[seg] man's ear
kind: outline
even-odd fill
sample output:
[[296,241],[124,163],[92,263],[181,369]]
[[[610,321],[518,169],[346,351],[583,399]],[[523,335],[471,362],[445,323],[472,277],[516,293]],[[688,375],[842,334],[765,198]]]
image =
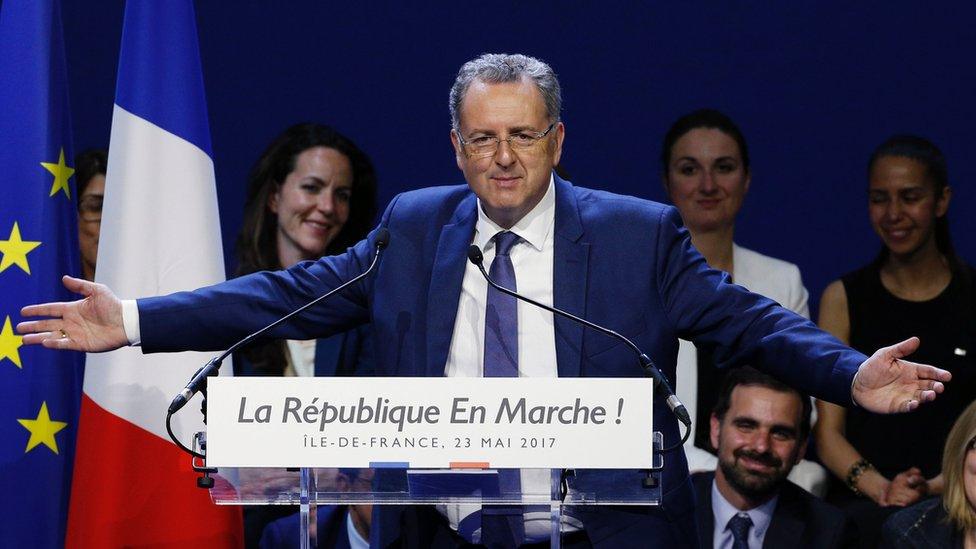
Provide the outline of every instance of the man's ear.
[[460,142],[459,136],[456,130],[452,129],[450,132],[450,136],[453,148],[454,148],[455,154],[456,163],[459,169],[463,171],[464,170],[463,163],[465,157],[464,153],[463,148]]
[[559,164],[561,156],[563,142],[565,137],[565,128],[563,122],[558,122],[553,131],[556,131],[555,144],[554,143],[555,149],[553,157],[553,168]]
[[710,417],[710,441],[713,448],[718,449],[719,447],[719,434],[721,426],[721,422],[713,412]]

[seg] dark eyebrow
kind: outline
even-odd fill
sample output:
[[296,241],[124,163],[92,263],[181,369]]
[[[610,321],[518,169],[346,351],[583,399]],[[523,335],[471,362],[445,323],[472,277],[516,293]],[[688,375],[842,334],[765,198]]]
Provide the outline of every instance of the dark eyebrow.
[[[533,132],[540,133],[545,130],[539,130],[527,125],[525,126],[516,126],[507,128],[508,134],[513,134],[525,132]],[[467,133],[468,136],[479,134],[492,136],[497,135],[495,131],[489,130],[475,129]]]
[[899,189],[898,190],[899,193],[911,192],[915,192],[919,191],[924,193],[926,190],[925,186],[921,184],[918,185],[915,185]]
[[796,436],[798,433],[798,429],[788,425],[776,424],[771,427],[770,431],[788,435],[792,436]]
[[[927,190],[925,184],[918,184],[907,187],[896,189],[893,191],[898,194],[902,194],[908,192],[926,192]],[[886,189],[870,189],[869,187],[868,192],[869,195],[874,194],[887,195],[889,191]]]
[[[797,436],[798,432],[798,429],[786,424],[774,424],[769,428],[770,432],[785,434],[792,436]],[[760,422],[757,420],[748,416],[737,416],[732,419],[732,424],[739,426],[759,426]]]

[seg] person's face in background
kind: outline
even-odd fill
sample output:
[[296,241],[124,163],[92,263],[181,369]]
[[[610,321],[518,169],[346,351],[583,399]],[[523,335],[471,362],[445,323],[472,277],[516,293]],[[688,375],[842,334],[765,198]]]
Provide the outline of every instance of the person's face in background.
[[800,439],[800,427],[803,408],[799,395],[792,392],[783,392],[761,386],[738,385],[733,389],[729,409],[721,421],[713,414],[710,423],[711,444],[718,450],[719,469],[716,473],[716,480],[721,490],[723,486],[730,487],[738,494],[756,505],[769,499],[788,475],[805,450],[805,441]]
[[679,210],[684,223],[692,233],[702,233],[731,228],[749,187],[750,177],[744,165],[738,145],[732,137],[717,129],[707,128],[696,128],[686,133],[677,140],[672,147],[665,183],[670,200]]
[[84,190],[78,198],[79,202],[78,232],[82,263],[82,276],[87,280],[94,280],[100,231],[100,226],[105,185],[105,174],[97,174],[90,178],[88,183]]
[[[508,143],[501,141],[494,155],[480,158],[469,156],[455,132],[451,133],[457,163],[470,187],[479,198],[486,214],[499,225],[509,228],[537,205],[547,191],[552,169],[559,161],[564,133],[563,123],[557,123],[548,134],[529,149],[514,151]],[[482,136],[493,136],[503,139],[520,132],[543,133],[551,124],[541,92],[532,80],[524,79],[518,82],[492,84],[476,81],[469,86],[460,108],[460,135],[467,141]]]
[[937,218],[946,215],[952,191],[947,187],[937,196],[924,164],[910,158],[891,156],[886,156],[878,159],[873,165],[869,175],[869,217],[873,228],[890,252],[895,256],[908,258],[922,251],[935,248],[935,223]]
[[301,261],[320,257],[348,220],[353,180],[353,172],[350,160],[343,154],[334,149],[325,147],[315,147],[304,151],[296,157],[294,170],[288,174],[276,192],[269,197],[268,207],[277,217],[277,242],[279,259],[282,267],[287,268]]

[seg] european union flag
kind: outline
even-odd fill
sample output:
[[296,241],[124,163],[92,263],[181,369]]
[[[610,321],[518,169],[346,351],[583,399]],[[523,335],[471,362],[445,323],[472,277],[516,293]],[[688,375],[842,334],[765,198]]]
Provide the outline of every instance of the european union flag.
[[76,199],[73,173],[65,60],[59,4],[52,0],[4,0],[0,9],[0,323],[0,486],[4,492],[0,505],[0,541],[7,547],[62,547],[64,538],[82,382],[83,354],[58,352],[34,346],[24,347],[13,327],[19,320],[19,310],[27,304],[71,299],[59,280],[63,273],[79,273]]

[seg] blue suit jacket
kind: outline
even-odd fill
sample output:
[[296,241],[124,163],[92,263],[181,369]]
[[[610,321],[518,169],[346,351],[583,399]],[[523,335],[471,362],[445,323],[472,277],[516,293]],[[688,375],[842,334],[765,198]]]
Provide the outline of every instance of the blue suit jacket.
[[[314,373],[315,377],[348,376],[356,375],[361,376],[374,375],[374,370],[372,352],[372,340],[368,326],[362,326],[357,329],[352,330],[316,340],[314,367]],[[255,368],[253,364],[241,353],[236,353],[233,358],[234,376],[260,376],[265,374]]]
[[[554,305],[624,334],[644,350],[670,379],[674,377],[678,337],[712,348],[719,368],[749,362],[807,393],[843,405],[850,404],[853,374],[866,356],[851,350],[807,321],[768,299],[731,284],[726,274],[710,269],[692,245],[675,208],[648,201],[573,186],[557,177],[554,237]],[[371,321],[377,376],[443,376],[453,331],[468,248],[475,232],[477,199],[466,185],[415,190],[394,197],[380,221],[392,237],[376,273],[352,289],[275,331],[274,337],[305,339],[331,335]],[[219,350],[365,270],[373,255],[375,232],[342,255],[302,263],[286,271],[258,273],[201,290],[138,300],[143,351]],[[665,503],[663,510],[630,513],[600,512],[584,524],[593,543],[619,544],[621,535],[644,542],[662,529],[650,516],[669,522],[685,521],[672,540],[695,544],[693,497],[683,454],[667,455],[663,481]],[[626,345],[561,318],[555,318],[555,339],[559,376],[641,377],[640,365]],[[677,423],[661,399],[655,399],[655,429],[664,432],[666,446],[679,439]],[[383,531],[378,541],[389,539]]]
[[[348,507],[344,505],[337,506],[329,505],[317,506],[317,547],[333,549],[348,549],[350,545],[347,525]],[[260,549],[298,549],[300,545],[300,519],[297,513],[270,522],[264,529],[259,545]]]

